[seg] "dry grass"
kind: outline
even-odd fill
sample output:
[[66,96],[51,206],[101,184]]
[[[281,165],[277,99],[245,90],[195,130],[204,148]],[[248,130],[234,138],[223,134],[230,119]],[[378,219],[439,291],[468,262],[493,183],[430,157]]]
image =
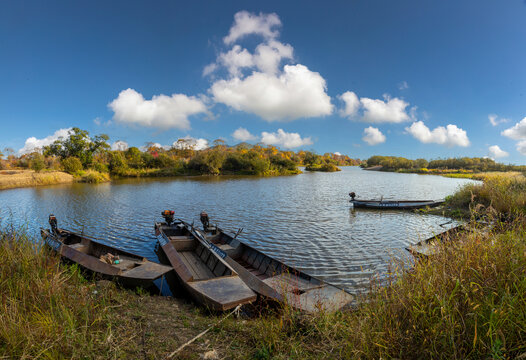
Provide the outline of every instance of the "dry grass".
[[0,358],[27,359],[44,358],[48,359],[69,358],[121,358],[122,346],[130,339],[123,337],[127,332],[120,331],[121,325],[113,322],[113,308],[126,305],[125,294],[110,287],[100,288],[84,279],[76,267],[66,267],[60,264],[58,257],[49,253],[32,239],[27,238],[26,234],[10,229],[3,229],[0,233],[0,257],[2,261],[0,268]]
[[54,171],[48,171],[36,172],[32,170],[2,170],[0,173],[0,190],[13,188],[37,186],[42,185],[50,185],[55,184],[70,183],[74,181],[74,177],[64,172]]

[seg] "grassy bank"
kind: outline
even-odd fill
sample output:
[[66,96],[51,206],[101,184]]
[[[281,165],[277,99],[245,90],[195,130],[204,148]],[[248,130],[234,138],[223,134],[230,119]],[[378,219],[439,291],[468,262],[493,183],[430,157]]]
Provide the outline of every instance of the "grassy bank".
[[74,177],[66,173],[58,171],[48,171],[36,172],[32,170],[2,170],[0,173],[0,190],[13,188],[26,187],[30,187],[42,185],[47,185],[69,183],[74,182]]
[[55,257],[50,257],[22,234],[5,231],[0,238],[0,285],[2,310],[0,314],[0,357],[129,358],[163,358],[204,330],[212,327],[209,332],[173,357],[179,359],[357,359],[401,358],[478,359],[526,358],[526,219],[525,215],[526,185],[524,177],[487,178],[484,183],[467,187],[453,196],[450,203],[461,209],[471,209],[474,215],[482,214],[496,225],[490,229],[474,224],[439,246],[430,259],[416,263],[409,272],[407,258],[393,262],[388,278],[379,286],[372,281],[370,291],[352,312],[302,314],[285,306],[271,309],[259,307],[251,309],[252,316],[231,317],[214,327],[225,315],[213,315],[181,299],[142,295],[112,288],[102,288],[81,278],[76,269],[60,265]]

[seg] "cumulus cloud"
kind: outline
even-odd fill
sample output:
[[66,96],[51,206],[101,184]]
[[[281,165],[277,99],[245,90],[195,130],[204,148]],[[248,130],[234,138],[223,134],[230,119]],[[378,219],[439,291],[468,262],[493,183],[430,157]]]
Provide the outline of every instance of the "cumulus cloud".
[[257,139],[257,137],[251,134],[247,129],[241,127],[234,131],[233,135],[231,136],[235,139],[243,142],[248,141],[252,141]]
[[324,116],[332,113],[332,106],[330,97],[326,93],[326,83],[319,73],[310,71],[306,66],[299,64],[297,65],[286,65],[282,74],[278,76],[257,72],[245,78],[235,78],[228,80],[220,80],[214,83],[210,89],[215,101],[229,106],[237,110],[253,113],[268,121],[292,120],[304,117]]
[[361,98],[360,102],[364,109],[364,113],[362,119],[363,121],[373,123],[401,123],[410,120],[410,116],[407,114],[406,109],[409,104],[403,100],[398,98],[391,98],[384,94],[384,100],[379,99]]
[[364,141],[370,145],[372,146],[375,145],[382,143],[386,141],[386,138],[379,129],[371,126],[370,126],[364,129],[364,135],[362,139]]
[[22,155],[23,154],[27,154],[36,151],[41,151],[43,147],[51,144],[55,141],[59,139],[65,139],[69,137],[72,128],[65,129],[59,129],[53,134],[42,139],[38,139],[35,137],[30,137],[26,139],[24,147],[17,152]]
[[114,150],[125,151],[129,148],[129,144],[127,142],[120,140],[117,141],[111,144],[111,150]]
[[518,123],[517,123],[512,127],[505,130],[501,132],[501,135],[508,137],[515,140],[525,140],[526,138],[526,117],[525,117]]
[[501,123],[505,123],[509,121],[509,119],[501,118],[497,117],[499,116],[495,114],[490,114],[489,113],[488,118],[492,126],[496,126]]
[[298,133],[288,133],[282,130],[283,129],[278,129],[278,131],[273,133],[263,132],[262,131],[261,142],[268,145],[273,145],[280,146],[286,148],[295,148],[303,146],[312,145],[313,143],[310,137],[304,138],[302,139]]
[[351,91],[347,91],[339,96],[340,99],[345,102],[345,107],[340,112],[341,116],[345,116],[352,117],[356,115],[357,114],[360,107],[360,101],[355,93]]
[[498,145],[493,145],[488,148],[488,154],[490,158],[495,159],[501,158],[509,156],[509,153],[501,149],[500,148]]
[[246,11],[240,11],[234,15],[234,23],[230,29],[228,36],[224,37],[223,40],[225,44],[229,45],[241,38],[251,34],[256,34],[261,36],[266,39],[271,39],[276,37],[279,35],[279,31],[275,28],[281,26],[281,22],[277,14],[273,13],[269,14],[264,14],[260,13],[259,15],[252,14]]
[[470,145],[470,143],[466,131],[454,125],[450,124],[446,127],[440,126],[431,131],[422,121],[416,121],[411,126],[406,128],[406,131],[422,143],[434,143],[444,145],[450,147],[457,146],[466,147]]
[[517,151],[523,155],[526,155],[526,140],[521,140],[523,141],[518,142],[516,147]]
[[176,149],[185,149],[202,150],[206,149],[210,146],[209,145],[207,140],[202,138],[194,138],[188,135],[188,136],[179,139],[172,144],[172,147]]
[[[252,14],[245,11],[241,11],[235,15],[235,22],[225,40],[225,44],[233,46],[228,51],[219,53],[215,63],[205,67],[203,74],[207,75],[224,68],[228,73],[228,78],[218,79],[211,86],[209,91],[214,101],[225,105],[239,111],[255,114],[268,121],[290,121],[300,118],[330,115],[333,109],[330,96],[328,97],[325,79],[318,73],[309,70],[307,66],[300,64],[291,64],[294,50],[292,46],[278,41],[279,31],[274,28],[282,24],[277,14]],[[235,43],[238,39],[249,34],[258,34],[262,36],[264,41],[258,44],[252,52]],[[283,60],[288,60],[289,64],[282,66]]]
[[149,127],[154,127],[162,129],[174,128],[186,130],[190,128],[190,124],[188,117],[192,115],[207,112],[207,108],[205,104],[201,99],[191,96],[187,96],[183,94],[174,94],[170,96],[164,95],[159,95],[153,96],[151,100],[145,100],[143,95],[133,89],[129,88],[126,90],[121,91],[117,98],[107,105],[114,113],[113,119],[121,123],[128,124],[132,124]]
[[339,152],[334,152],[334,155],[339,156],[341,156],[341,153]]

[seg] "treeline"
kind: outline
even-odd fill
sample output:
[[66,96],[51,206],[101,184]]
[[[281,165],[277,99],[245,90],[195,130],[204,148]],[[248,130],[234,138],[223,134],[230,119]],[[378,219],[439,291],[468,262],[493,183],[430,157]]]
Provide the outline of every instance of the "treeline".
[[400,171],[405,170],[417,172],[437,171],[460,170],[475,172],[500,171],[526,171],[526,166],[522,165],[521,166],[498,163],[489,158],[474,158],[464,157],[460,158],[438,159],[429,161],[422,158],[414,160],[408,159],[402,157],[386,156],[380,156],[376,155],[369,158],[362,166],[366,167],[381,166],[382,170],[391,171]]
[[3,160],[4,154],[0,154],[0,168],[29,168],[36,171],[47,170],[62,170],[74,175],[90,174],[94,183],[97,181],[96,174],[109,174],[123,177],[144,176],[211,175],[241,174],[248,175],[284,175],[300,173],[298,166],[304,165],[314,170],[329,171],[335,166],[360,165],[360,160],[343,155],[329,153],[320,155],[307,151],[285,151],[271,145],[241,143],[235,146],[227,146],[223,140],[215,140],[210,147],[197,151],[191,141],[186,139],[181,139],[170,148],[162,148],[150,143],[143,148],[131,147],[125,150],[111,150],[108,143],[109,137],[105,135],[90,136],[86,130],[73,127],[68,138],[58,139],[52,144],[32,153],[16,156],[10,148],[5,150],[7,158]]

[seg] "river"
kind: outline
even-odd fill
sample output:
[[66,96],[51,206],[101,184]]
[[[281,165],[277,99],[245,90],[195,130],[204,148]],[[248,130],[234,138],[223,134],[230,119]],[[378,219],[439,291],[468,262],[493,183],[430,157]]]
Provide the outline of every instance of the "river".
[[306,172],[300,175],[276,177],[189,177],[158,179],[126,179],[103,184],[72,184],[16,189],[0,191],[0,221],[3,225],[10,224],[27,227],[29,232],[37,234],[40,226],[47,227],[47,219],[50,212],[57,216],[60,227],[83,232],[87,235],[123,249],[140,254],[153,260],[157,259],[154,250],[156,240],[153,229],[154,221],[161,220],[161,210],[174,209],[177,217],[198,223],[199,213],[206,209],[213,223],[232,233],[243,227],[240,239],[293,266],[352,292],[358,292],[367,288],[371,275],[384,272],[393,256],[400,256],[406,246],[445,230],[455,223],[439,226],[450,220],[444,217],[389,210],[355,210],[350,206],[348,192],[354,191],[358,198],[411,199],[440,199],[455,192],[459,187],[473,181],[465,179],[454,179],[436,176],[365,171],[357,167],[344,167],[341,172],[331,173]]

